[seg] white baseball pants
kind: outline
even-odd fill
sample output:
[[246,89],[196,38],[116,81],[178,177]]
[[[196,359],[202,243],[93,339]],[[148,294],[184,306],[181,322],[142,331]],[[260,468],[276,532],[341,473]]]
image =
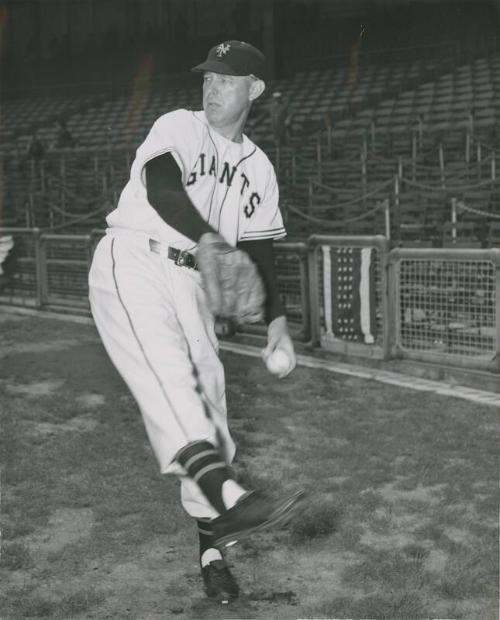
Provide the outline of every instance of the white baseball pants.
[[149,439],[162,473],[179,475],[181,482],[181,499],[186,512],[196,518],[214,518],[219,515],[207,501],[196,483],[186,476],[182,467],[173,460],[178,451],[192,441],[206,440],[220,446],[228,464],[234,459],[235,449],[227,424],[224,370],[218,355],[218,343],[214,328],[214,319],[207,307],[199,272],[186,267],[178,266],[171,260],[150,250],[148,235],[137,232],[122,232],[115,234],[109,231],[96,248],[89,276],[89,295],[93,317],[108,354],[138,403]]

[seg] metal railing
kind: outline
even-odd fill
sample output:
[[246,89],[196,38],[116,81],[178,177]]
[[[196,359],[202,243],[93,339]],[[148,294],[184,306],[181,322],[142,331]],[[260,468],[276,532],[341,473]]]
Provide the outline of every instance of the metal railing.
[[0,291],[0,304],[18,305],[42,309],[66,309],[70,311],[88,311],[87,276],[91,261],[96,236],[92,233],[83,235],[43,233],[39,228],[0,228],[0,235],[12,235],[15,240],[15,253],[16,267],[11,280]]
[[[500,372],[500,249],[434,248],[390,248],[388,238],[379,235],[355,236],[311,235],[306,242],[276,242],[275,260],[278,285],[293,338],[333,352],[382,359],[399,358]],[[0,289],[0,304],[21,306],[89,315],[87,276],[95,246],[104,231],[96,230],[86,235],[59,235],[26,228],[0,228],[0,236],[11,235],[15,241],[17,266],[10,281]],[[255,333],[265,333],[264,324],[250,328]]]
[[[105,231],[97,228],[88,234],[60,234],[46,233],[37,228],[0,228],[0,235],[11,235],[15,237],[17,265],[12,281],[0,293],[0,304],[21,305],[40,309],[76,311],[89,313],[87,277],[96,243]],[[307,277],[307,245],[303,243],[278,242],[275,247],[276,273],[280,292],[292,333],[297,339],[309,340],[310,328]]]

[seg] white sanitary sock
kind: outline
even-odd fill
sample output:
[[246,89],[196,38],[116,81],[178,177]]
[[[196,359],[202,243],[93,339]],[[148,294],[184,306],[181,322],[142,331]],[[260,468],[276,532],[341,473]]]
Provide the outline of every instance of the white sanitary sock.
[[229,479],[223,483],[222,488],[222,498],[226,509],[232,508],[241,497],[247,493],[247,491],[237,483],[233,480]]
[[214,561],[224,559],[221,553],[218,549],[214,548],[210,548],[205,550],[200,559],[201,565],[203,567]]

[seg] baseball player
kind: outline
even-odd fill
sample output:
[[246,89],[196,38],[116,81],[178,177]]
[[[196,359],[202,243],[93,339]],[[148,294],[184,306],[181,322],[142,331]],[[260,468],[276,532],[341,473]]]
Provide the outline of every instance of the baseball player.
[[286,523],[303,504],[304,492],[273,500],[258,490],[248,490],[237,483],[230,467],[236,450],[227,425],[224,374],[214,328],[215,316],[231,316],[238,321],[266,319],[268,342],[262,356],[267,361],[278,349],[288,362],[278,376],[286,376],[295,366],[295,353],[274,279],[272,241],[286,235],[278,205],[278,188],[273,166],[263,152],[242,132],[253,101],[264,92],[264,55],[251,44],[229,40],[210,49],[207,60],[192,70],[203,73],[203,111],[179,109],[159,117],[138,150],[116,209],[107,218],[107,233],[96,248],[89,276],[90,299],[93,316],[106,350],[137,401],[161,472],[180,477],[182,506],[198,523],[201,571],[207,595],[225,600],[237,597],[239,588],[223,557],[223,548],[266,527]]

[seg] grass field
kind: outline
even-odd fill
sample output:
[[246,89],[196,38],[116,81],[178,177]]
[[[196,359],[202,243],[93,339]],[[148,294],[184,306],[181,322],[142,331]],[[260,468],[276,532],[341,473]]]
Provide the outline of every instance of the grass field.
[[283,382],[272,378],[257,359],[226,353],[222,354],[226,367],[231,424],[238,447],[237,471],[243,480],[278,492],[304,487],[312,492],[307,511],[286,531],[264,534],[229,550],[228,558],[244,592],[239,602],[222,607],[205,600],[198,572],[195,528],[179,505],[176,480],[159,476],[135,404],[109,362],[92,326],[38,318],[0,314],[1,508],[0,618],[132,618],[136,619],[203,618],[360,618],[385,619],[456,618],[486,620],[498,619],[498,507],[500,410],[457,399],[418,392],[315,369],[299,368]]

